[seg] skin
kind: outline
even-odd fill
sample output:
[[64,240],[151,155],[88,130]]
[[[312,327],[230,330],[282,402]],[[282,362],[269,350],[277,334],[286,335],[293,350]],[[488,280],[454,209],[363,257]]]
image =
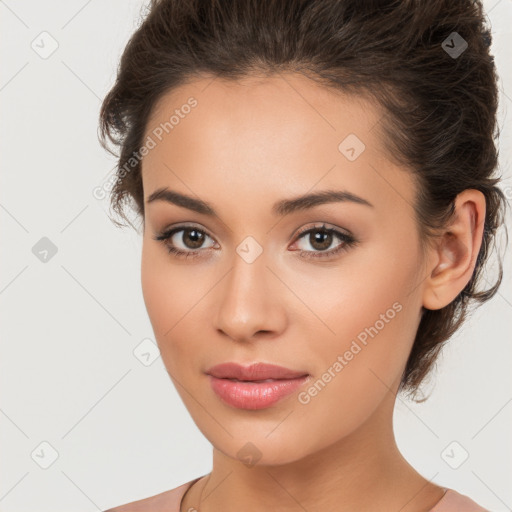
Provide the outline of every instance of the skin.
[[[156,105],[147,126],[147,135],[192,96],[199,102],[142,160],[144,199],[161,186],[207,201],[215,208],[219,217],[210,217],[164,201],[153,201],[145,207],[141,278],[144,299],[165,367],[197,426],[213,445],[213,470],[189,489],[181,503],[181,510],[221,511],[309,510],[417,512],[430,510],[443,496],[444,489],[427,481],[398,452],[391,421],[398,387],[421,317],[421,308],[439,309],[451,302],[471,279],[482,237],[486,198],[477,190],[466,190],[457,197],[454,221],[437,241],[422,252],[413,208],[416,186],[409,172],[388,160],[379,130],[380,106],[362,97],[339,95],[298,74],[283,74],[268,78],[250,78],[235,82],[204,76],[167,93]],[[205,370],[224,361],[273,363],[311,374],[313,380],[273,406],[262,410],[240,410],[226,404],[211,390]],[[366,327],[372,326],[397,302],[402,308],[308,404],[300,403],[297,397],[319,379]],[[346,190],[369,201],[374,207],[348,202],[333,202],[278,218],[270,210],[276,201],[328,189]],[[300,258],[296,248],[310,254],[323,251],[309,234],[298,238],[298,230],[323,224],[352,234],[358,243],[336,255],[324,258]],[[179,259],[168,252],[164,242],[153,239],[165,229],[186,222],[208,232],[199,250],[185,230],[174,235],[173,242],[184,251],[204,251],[197,258]],[[367,146],[355,161],[349,161],[337,147],[352,132]],[[235,250],[248,235],[255,239],[264,252],[249,264]],[[260,457],[253,466],[245,464],[237,454],[249,442],[256,446]],[[344,243],[334,236],[327,250]],[[151,503],[146,500],[140,510],[151,510]]]

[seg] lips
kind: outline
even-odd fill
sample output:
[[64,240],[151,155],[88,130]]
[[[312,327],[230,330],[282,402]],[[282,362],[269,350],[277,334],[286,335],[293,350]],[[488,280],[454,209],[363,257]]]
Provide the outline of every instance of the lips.
[[245,366],[232,362],[215,365],[206,372],[209,376],[210,385],[212,389],[223,402],[237,409],[255,410],[269,408],[294,392],[306,383],[311,377],[307,372],[297,371],[280,366],[263,363],[255,363],[249,366]]
[[207,370],[206,373],[214,377],[224,379],[229,379],[239,381],[247,381],[258,382],[280,380],[288,380],[303,377],[309,374],[303,371],[296,371],[291,369],[276,365],[264,363],[255,363],[249,366],[244,366],[240,364],[232,362],[228,362],[216,365]]

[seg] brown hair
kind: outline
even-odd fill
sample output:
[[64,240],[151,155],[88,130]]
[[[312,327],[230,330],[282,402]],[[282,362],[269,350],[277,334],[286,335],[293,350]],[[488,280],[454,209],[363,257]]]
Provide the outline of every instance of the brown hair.
[[[115,84],[103,101],[100,116],[100,142],[105,149],[119,158],[116,167],[117,179],[111,191],[111,207],[126,221],[125,204],[134,205],[136,213],[143,219],[144,209],[140,159],[134,158],[143,144],[148,119],[157,101],[169,91],[197,77],[208,75],[234,80],[259,74],[268,76],[285,71],[301,73],[323,85],[343,92],[364,95],[378,101],[385,113],[380,123],[390,159],[411,169],[417,184],[417,196],[414,206],[423,248],[449,220],[454,210],[454,198],[466,188],[478,189],[486,196],[486,211],[483,238],[472,279],[450,304],[439,310],[425,309],[401,381],[400,390],[415,393],[433,365],[442,346],[462,324],[471,301],[482,303],[493,297],[502,281],[502,261],[496,283],[485,291],[476,291],[498,227],[502,225],[507,200],[498,185],[500,177],[492,176],[499,161],[494,137],[499,135],[496,119],[498,96],[494,59],[489,53],[491,37],[480,0],[448,0],[151,0],[146,17],[130,39],[122,55]],[[109,148],[108,141],[120,148],[119,155]]]

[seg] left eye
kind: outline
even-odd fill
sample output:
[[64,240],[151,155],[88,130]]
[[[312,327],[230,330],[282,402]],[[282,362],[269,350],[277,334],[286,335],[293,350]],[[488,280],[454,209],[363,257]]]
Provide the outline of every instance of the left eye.
[[[329,228],[324,225],[303,230],[299,234],[298,240],[303,240],[308,243],[313,247],[314,251],[300,249],[300,257],[312,258],[325,257],[334,255],[356,244],[356,240],[350,235],[341,232],[333,228]],[[333,249],[327,250],[337,237],[343,243],[341,243]]]

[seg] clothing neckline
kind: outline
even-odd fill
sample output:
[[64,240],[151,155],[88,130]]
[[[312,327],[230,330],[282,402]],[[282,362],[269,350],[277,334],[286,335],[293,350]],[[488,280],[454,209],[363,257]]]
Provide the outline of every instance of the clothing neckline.
[[185,496],[190,489],[193,485],[204,477],[208,475],[209,474],[205,474],[194,479],[189,482],[188,481],[188,486],[185,487],[183,492],[179,500],[177,512],[181,512],[182,507]]
[[[438,512],[439,507],[444,505],[447,497],[454,492],[453,490],[448,488],[443,487],[441,488],[445,491],[441,497],[428,512]],[[209,473],[198,477],[190,481],[184,489],[184,491],[179,501],[178,508],[177,512],[181,512],[182,507],[185,496],[194,484],[209,474]]]
[[446,499],[448,493],[452,491],[453,490],[443,487],[441,488],[444,489],[444,492],[442,496],[438,501],[429,511],[430,512],[437,512],[439,506],[441,506],[445,503]]

